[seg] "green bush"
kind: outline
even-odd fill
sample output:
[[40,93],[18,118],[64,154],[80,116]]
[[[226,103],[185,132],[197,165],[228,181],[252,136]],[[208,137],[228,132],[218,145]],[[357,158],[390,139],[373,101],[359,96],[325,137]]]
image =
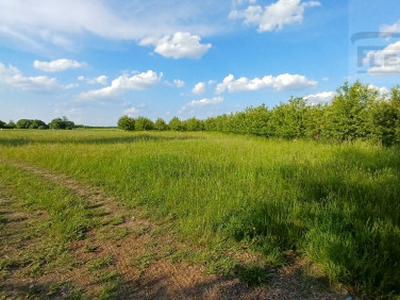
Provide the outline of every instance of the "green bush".
[[130,117],[126,115],[123,115],[118,121],[118,128],[122,130],[130,131],[134,131],[135,129],[135,119]]
[[154,129],[154,125],[153,121],[145,117],[137,117],[139,118],[135,119],[135,130],[138,131],[143,131],[152,130]]
[[169,130],[169,128],[165,121],[161,118],[157,118],[156,122],[155,120],[154,129],[157,130],[162,131]]

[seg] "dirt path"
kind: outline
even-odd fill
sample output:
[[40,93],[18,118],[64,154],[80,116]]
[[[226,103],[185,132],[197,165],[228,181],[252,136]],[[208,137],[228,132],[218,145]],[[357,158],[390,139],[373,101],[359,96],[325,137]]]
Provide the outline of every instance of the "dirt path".
[[[45,285],[49,282],[62,281],[71,282],[83,290],[90,297],[95,297],[101,294],[105,282],[111,278],[111,282],[119,283],[115,297],[119,299],[345,299],[344,295],[321,286],[320,281],[305,274],[304,269],[309,265],[307,261],[295,260],[292,265],[280,270],[270,270],[270,280],[268,286],[251,288],[237,279],[220,277],[215,275],[207,275],[203,267],[172,259],[179,247],[178,243],[157,225],[142,217],[136,212],[118,205],[118,200],[110,197],[100,188],[86,185],[74,179],[26,164],[7,161],[3,163],[34,173],[58,185],[65,187],[89,203],[88,207],[101,222],[101,227],[88,232],[84,240],[71,243],[69,251],[80,263],[67,271],[50,273],[30,281],[22,283],[9,277],[8,284],[13,285],[21,284],[32,286],[36,284]],[[108,276],[106,281],[102,281],[104,276]],[[13,217],[19,214],[15,211]]]

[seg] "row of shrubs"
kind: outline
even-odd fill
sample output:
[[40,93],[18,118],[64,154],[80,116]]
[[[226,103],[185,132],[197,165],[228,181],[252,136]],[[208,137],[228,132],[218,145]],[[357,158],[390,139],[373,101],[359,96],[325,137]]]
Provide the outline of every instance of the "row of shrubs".
[[118,128],[125,130],[161,130],[184,131],[214,131],[241,134],[252,134],[269,137],[292,138],[311,138],[315,139],[324,138],[339,140],[372,139],[385,145],[400,144],[400,86],[394,87],[388,95],[381,95],[377,89],[358,81],[351,85],[346,83],[338,89],[336,94],[331,103],[312,105],[302,98],[291,98],[287,103],[283,103],[270,109],[263,105],[256,107],[249,107],[243,111],[200,120],[195,117],[185,120],[174,117],[167,123],[159,117],[155,122],[145,117],[132,118],[128,116],[121,117],[118,122]]
[[53,119],[50,123],[46,124],[44,121],[36,119],[20,119],[15,123],[12,121],[6,123],[0,120],[0,129],[37,129],[41,130],[52,129],[73,129],[75,126],[74,122],[70,121],[65,117],[57,118]]

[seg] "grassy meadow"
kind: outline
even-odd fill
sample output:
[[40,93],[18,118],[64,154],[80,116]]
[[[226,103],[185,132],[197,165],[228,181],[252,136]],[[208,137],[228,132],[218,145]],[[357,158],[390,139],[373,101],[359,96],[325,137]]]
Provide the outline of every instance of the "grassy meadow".
[[[214,133],[164,132],[131,133],[115,130],[38,131],[2,130],[0,134],[0,187],[10,186],[27,202],[48,197],[63,200],[53,204],[50,200],[36,203],[39,208],[50,211],[54,232],[61,240],[79,238],[79,229],[94,225],[92,219],[67,191],[49,187],[45,183],[22,176],[17,168],[9,166],[9,162],[20,162],[64,174],[90,185],[101,187],[127,209],[140,208],[150,219],[170,224],[182,239],[208,247],[233,247],[241,245],[264,255],[266,262],[272,266],[285,265],[288,252],[307,257],[324,272],[332,283],[342,285],[370,298],[394,298],[400,295],[400,156],[399,148],[388,148],[365,142],[343,143],[331,143],[306,140],[279,140]],[[24,191],[24,187],[29,185],[29,192]]]

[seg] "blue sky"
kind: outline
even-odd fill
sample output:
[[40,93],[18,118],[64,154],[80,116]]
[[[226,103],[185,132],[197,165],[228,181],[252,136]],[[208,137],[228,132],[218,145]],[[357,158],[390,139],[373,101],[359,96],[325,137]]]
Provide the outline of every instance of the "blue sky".
[[133,117],[144,116],[154,119],[161,117],[168,121],[174,116],[184,119],[192,117],[203,118],[242,110],[249,106],[256,106],[265,103],[269,108],[286,101],[292,96],[306,97],[310,103],[331,101],[337,88],[347,80],[351,82],[359,79],[384,93],[400,82],[400,4],[398,0],[303,1],[299,0],[229,0],[211,1],[169,0],[68,0],[0,0],[0,120],[41,119],[48,122],[57,117],[64,116],[78,124],[114,126],[120,116],[127,114]]

